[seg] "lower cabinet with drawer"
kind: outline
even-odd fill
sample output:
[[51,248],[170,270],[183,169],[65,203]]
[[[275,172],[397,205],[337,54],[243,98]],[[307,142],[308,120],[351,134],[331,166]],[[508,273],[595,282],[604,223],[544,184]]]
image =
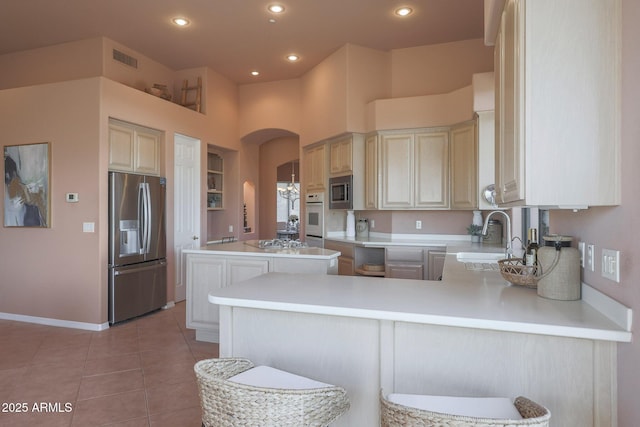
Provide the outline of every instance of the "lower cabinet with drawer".
[[338,258],[338,275],[348,275],[352,276],[355,275],[354,244],[350,243],[334,241],[325,239],[324,248],[331,250],[338,251],[342,254]]
[[425,278],[427,280],[442,280],[442,276],[443,272],[446,253],[446,248],[432,248],[425,251],[425,267],[426,265]]
[[387,247],[385,257],[385,277],[390,278],[415,279],[420,280],[424,279],[424,259],[423,248],[411,247]]

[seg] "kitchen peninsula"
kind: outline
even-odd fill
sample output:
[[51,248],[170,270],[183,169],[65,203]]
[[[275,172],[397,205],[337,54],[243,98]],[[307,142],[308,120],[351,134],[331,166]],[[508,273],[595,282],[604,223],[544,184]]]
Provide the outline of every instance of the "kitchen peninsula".
[[271,272],[330,274],[337,274],[337,260],[340,252],[320,248],[308,247],[281,247],[281,241],[252,241],[213,244],[193,249],[185,249],[186,299],[186,326],[196,330],[196,340],[218,342],[219,326],[218,306],[207,302],[208,294],[218,289],[226,287],[240,281]]
[[[209,302],[220,307],[220,357],[247,356],[256,364],[265,364],[346,388],[351,400],[351,410],[335,422],[336,426],[373,426],[379,423],[378,392],[414,393],[469,396],[527,396],[551,409],[551,425],[564,427],[613,426],[617,425],[616,374],[616,343],[631,341],[630,311],[587,286],[583,286],[583,299],[578,301],[555,301],[539,297],[534,289],[508,285],[497,271],[469,271],[454,253],[447,253],[443,281],[408,280],[326,275],[271,273],[210,293]],[[614,307],[611,311],[603,310],[604,306]]]

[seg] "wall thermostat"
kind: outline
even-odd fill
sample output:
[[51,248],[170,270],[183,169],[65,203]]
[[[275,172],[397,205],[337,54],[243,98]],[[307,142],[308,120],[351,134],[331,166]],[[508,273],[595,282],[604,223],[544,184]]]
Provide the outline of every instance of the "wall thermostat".
[[78,193],[66,193],[66,202],[70,203],[74,203],[79,201],[79,198]]

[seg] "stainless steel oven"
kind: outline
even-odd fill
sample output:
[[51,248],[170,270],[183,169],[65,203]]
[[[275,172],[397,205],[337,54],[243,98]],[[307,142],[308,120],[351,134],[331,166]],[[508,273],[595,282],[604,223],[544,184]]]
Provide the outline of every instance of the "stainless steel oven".
[[353,175],[345,176],[330,178],[329,183],[329,209],[353,209],[353,196],[352,192],[353,186]]
[[305,197],[305,219],[304,223],[305,231],[305,240],[309,246],[318,247],[323,247],[324,223],[324,193],[307,193]]

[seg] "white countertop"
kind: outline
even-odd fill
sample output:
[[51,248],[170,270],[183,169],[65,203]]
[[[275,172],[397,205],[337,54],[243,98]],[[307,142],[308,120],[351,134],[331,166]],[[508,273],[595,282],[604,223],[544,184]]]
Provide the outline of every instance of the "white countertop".
[[471,243],[469,236],[465,235],[424,234],[392,234],[371,232],[368,237],[363,237],[359,236],[353,237],[346,237],[341,233],[337,233],[328,235],[325,240],[335,241],[347,243],[352,243],[357,246],[372,247],[404,246],[427,247],[443,247],[458,246],[469,247],[473,246],[484,250],[497,251],[504,250],[504,245],[491,245],[480,243]]
[[305,248],[269,249],[257,248],[257,241],[247,241],[245,242],[237,242],[214,244],[207,245],[199,248],[189,249],[185,249],[183,253],[226,255],[257,256],[264,256],[290,258],[329,259],[337,258],[341,252],[319,248],[311,247]]
[[613,321],[584,301],[557,301],[538,297],[536,290],[511,285],[502,278],[499,272],[466,271],[463,263],[457,262],[455,254],[451,254],[445,259],[444,281],[431,281],[350,276],[289,274],[285,273],[270,273],[212,292],[209,296],[209,302],[221,305],[364,318],[527,333],[611,341],[630,342],[631,332]]

